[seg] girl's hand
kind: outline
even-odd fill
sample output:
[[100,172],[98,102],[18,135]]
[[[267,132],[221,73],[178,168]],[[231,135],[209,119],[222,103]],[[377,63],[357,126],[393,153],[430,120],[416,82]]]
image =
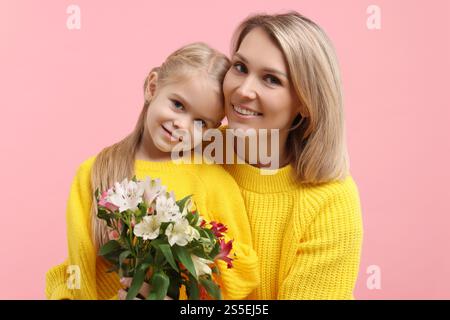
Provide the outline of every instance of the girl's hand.
[[[132,278],[128,277],[129,278],[121,278],[120,282],[124,288],[119,290],[118,295],[118,299],[121,300],[126,300],[127,292],[127,291],[131,285],[132,281]],[[139,291],[138,295],[133,299],[136,300],[142,300],[149,295],[151,289],[150,285],[144,282]],[[166,300],[174,300],[168,296],[167,296],[163,299]]]

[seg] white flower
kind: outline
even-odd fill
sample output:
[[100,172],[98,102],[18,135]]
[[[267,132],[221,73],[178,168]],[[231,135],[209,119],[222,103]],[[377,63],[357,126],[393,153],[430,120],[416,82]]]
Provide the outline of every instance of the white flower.
[[125,211],[129,209],[133,210],[137,210],[138,204],[142,202],[142,196],[144,192],[144,188],[142,184],[134,181],[130,181],[126,178],[120,183],[115,183],[114,187],[114,191],[110,194],[108,194],[108,200],[113,204],[118,207],[120,212]]
[[189,198],[186,202],[181,215],[183,216],[181,217],[185,217],[188,213],[190,211],[192,211],[193,207],[193,205],[192,198]]
[[197,229],[196,229],[189,225],[186,230],[186,234],[188,235],[189,239],[188,238],[189,242],[190,242],[195,239],[195,240],[199,240],[201,236]]
[[156,198],[156,211],[160,218],[160,222],[175,222],[181,219],[181,215],[180,210],[175,200],[171,195],[169,197],[165,192]]
[[169,243],[172,247],[175,243],[180,246],[185,246],[194,239],[199,239],[200,235],[198,231],[189,225],[188,220],[183,219],[169,225],[166,230],[166,234],[168,238]]
[[145,202],[149,205],[154,201],[157,196],[166,192],[166,187],[161,185],[161,183],[160,179],[157,179],[153,180],[149,177],[147,177],[145,181],[142,182],[144,187],[144,198]]
[[137,237],[141,237],[145,240],[152,240],[158,237],[160,230],[161,221],[154,215],[149,215],[151,216],[145,216],[141,222],[134,227],[134,233]]
[[209,265],[213,263],[214,262],[197,256],[192,254],[191,253],[191,258],[193,262],[194,266],[197,276],[200,276],[204,274],[208,274],[211,275],[212,271]]
[[202,223],[204,219],[200,216],[199,217],[197,223],[196,227],[197,226],[200,226]]

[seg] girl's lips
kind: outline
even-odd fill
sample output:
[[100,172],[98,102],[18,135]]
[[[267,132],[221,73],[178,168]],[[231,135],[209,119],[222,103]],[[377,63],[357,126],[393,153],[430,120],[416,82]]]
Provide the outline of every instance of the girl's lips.
[[173,142],[176,141],[181,141],[181,139],[179,139],[173,136],[172,132],[168,130],[168,129],[163,126],[165,125],[161,125],[162,128],[164,132],[164,136],[169,139],[169,140]]

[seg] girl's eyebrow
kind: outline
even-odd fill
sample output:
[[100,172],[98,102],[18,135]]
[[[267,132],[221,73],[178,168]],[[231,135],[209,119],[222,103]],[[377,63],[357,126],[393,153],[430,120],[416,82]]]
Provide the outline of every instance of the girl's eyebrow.
[[[288,76],[284,72],[271,68],[264,68],[263,70],[267,72],[276,74],[286,77],[284,78],[288,78]],[[247,59],[241,54],[237,52],[235,54],[236,58],[237,57],[247,64],[249,63]]]
[[[187,106],[192,109],[191,105],[188,102],[187,104],[187,100],[183,97],[177,93],[173,93],[173,96],[177,99],[181,101],[183,105]],[[216,122],[210,119],[204,118],[204,120],[205,120],[209,122],[211,123],[209,124],[213,124]]]

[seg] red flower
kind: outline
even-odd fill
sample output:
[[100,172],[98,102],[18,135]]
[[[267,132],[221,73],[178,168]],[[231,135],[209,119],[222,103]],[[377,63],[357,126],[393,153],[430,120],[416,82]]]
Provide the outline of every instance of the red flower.
[[207,291],[203,286],[199,285],[199,296],[200,300],[212,300],[211,296],[209,295]]
[[230,240],[228,243],[224,241],[226,240],[221,239],[219,240],[220,246],[220,250],[219,254],[214,258],[217,260],[222,260],[226,262],[227,264],[227,268],[231,268],[233,267],[232,262],[234,260],[227,256],[229,255],[232,248],[232,244],[233,240]]
[[218,223],[213,221],[209,223],[213,226],[212,227],[211,229],[216,237],[219,238],[223,237],[223,232],[224,234],[227,230],[227,227],[221,223]]

